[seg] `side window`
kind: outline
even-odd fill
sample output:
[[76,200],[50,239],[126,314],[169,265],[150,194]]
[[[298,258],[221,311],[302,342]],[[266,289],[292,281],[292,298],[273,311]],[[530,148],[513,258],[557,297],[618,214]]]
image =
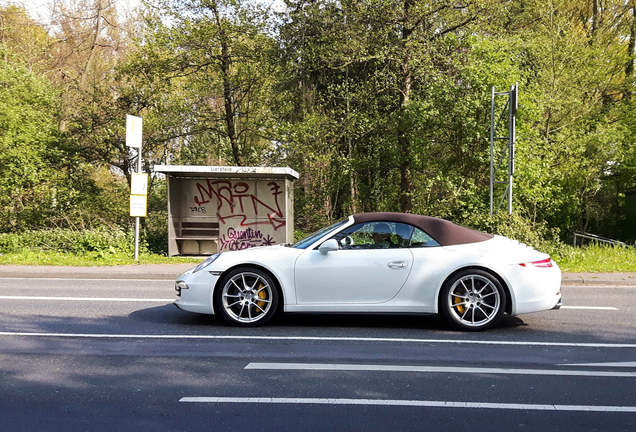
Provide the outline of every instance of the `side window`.
[[441,245],[436,241],[433,238],[423,231],[417,228],[415,228],[411,239],[410,246],[411,248],[434,247]]
[[379,249],[400,248],[407,247],[413,228],[409,225],[393,222],[369,222],[355,225],[332,237],[337,240],[341,249]]

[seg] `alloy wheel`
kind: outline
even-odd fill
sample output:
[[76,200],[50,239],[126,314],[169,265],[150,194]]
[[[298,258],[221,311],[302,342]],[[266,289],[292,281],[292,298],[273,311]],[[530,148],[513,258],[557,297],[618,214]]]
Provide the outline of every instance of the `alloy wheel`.
[[270,311],[274,303],[274,289],[271,283],[262,275],[255,272],[244,271],[233,275],[226,280],[221,293],[221,305],[227,317],[232,321],[239,324],[254,324],[262,320],[266,317],[271,316]]

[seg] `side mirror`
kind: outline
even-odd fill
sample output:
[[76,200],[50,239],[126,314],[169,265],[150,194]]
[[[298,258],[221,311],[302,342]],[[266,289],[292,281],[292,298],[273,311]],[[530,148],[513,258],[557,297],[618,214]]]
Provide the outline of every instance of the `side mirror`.
[[322,255],[326,255],[330,252],[336,251],[339,250],[339,246],[337,241],[334,239],[330,239],[322,243],[319,247],[319,251]]

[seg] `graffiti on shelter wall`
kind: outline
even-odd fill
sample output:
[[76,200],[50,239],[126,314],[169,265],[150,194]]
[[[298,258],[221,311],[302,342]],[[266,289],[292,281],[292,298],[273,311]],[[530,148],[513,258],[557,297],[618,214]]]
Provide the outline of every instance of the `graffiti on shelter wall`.
[[183,190],[184,198],[182,210],[190,222],[214,224],[218,223],[218,230],[213,237],[217,243],[219,251],[227,251],[240,250],[258,246],[267,246],[286,242],[285,185],[284,181],[256,180],[192,179]]
[[220,239],[220,251],[228,250],[230,251],[246,249],[251,247],[260,246],[267,246],[275,244],[274,238],[270,234],[265,235],[259,230],[253,230],[252,228],[248,228],[245,230],[237,230],[231,227],[227,229],[227,232]]
[[198,208],[203,208],[202,212],[206,212],[203,205],[216,202],[216,215],[220,224],[235,222],[241,227],[249,227],[259,225],[271,225],[275,232],[286,225],[284,214],[279,203],[279,196],[283,194],[282,186],[277,182],[271,181],[266,184],[267,188],[259,188],[260,196],[257,196],[256,190],[258,182],[251,182],[207,179],[206,181],[197,181],[195,194],[193,200]]

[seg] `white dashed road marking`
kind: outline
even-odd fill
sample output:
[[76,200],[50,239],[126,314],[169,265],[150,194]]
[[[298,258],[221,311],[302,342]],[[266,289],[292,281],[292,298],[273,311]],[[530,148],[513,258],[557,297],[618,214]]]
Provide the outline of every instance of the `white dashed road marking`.
[[588,367],[623,367],[636,368],[636,362],[609,362],[605,363],[591,363],[569,364],[560,364],[557,366],[565,366]]
[[600,343],[566,342],[516,341],[469,340],[455,339],[419,339],[397,338],[352,337],[270,336],[265,335],[261,336],[253,335],[248,336],[232,335],[190,335],[168,334],[93,334],[71,333],[15,332],[5,332],[0,332],[0,336],[13,337],[39,337],[62,338],[131,339],[153,339],[220,340],[265,341],[296,341],[300,342],[309,341],[344,342],[371,342],[382,343],[386,342],[412,344],[437,344],[519,346],[569,347],[584,348],[606,348],[610,349],[621,348],[636,348],[636,343]]
[[178,401],[186,403],[235,403],[258,404],[315,404],[338,405],[366,405],[389,406],[444,408],[467,408],[490,409],[523,410],[564,411],[631,413],[636,412],[636,407],[630,406],[598,406],[574,405],[528,404],[471,402],[447,401],[401,400],[367,399],[317,398],[270,398],[248,397],[184,397]]
[[460,367],[453,367],[386,365],[344,364],[324,364],[302,363],[249,363],[244,369],[271,370],[308,370],[331,371],[367,371],[400,372],[439,373],[472,374],[495,374],[518,375],[568,376],[591,377],[613,377],[636,378],[636,372],[594,371],[562,370],[532,369],[494,368]]

